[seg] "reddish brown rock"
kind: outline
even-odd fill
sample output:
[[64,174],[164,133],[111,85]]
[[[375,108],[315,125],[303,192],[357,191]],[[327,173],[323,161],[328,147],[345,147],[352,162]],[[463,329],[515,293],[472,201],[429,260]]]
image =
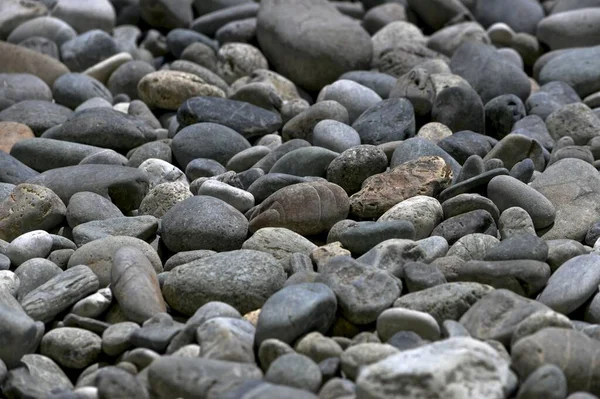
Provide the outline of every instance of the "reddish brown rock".
[[426,156],[400,165],[387,172],[372,176],[365,180],[360,191],[350,197],[350,214],[362,218],[378,218],[399,202],[418,195],[422,195],[434,197],[451,184],[453,174],[451,169],[440,156]]
[[31,138],[35,138],[35,136],[31,129],[26,125],[20,123],[14,122],[0,122],[0,150],[9,153],[15,143],[22,140]]

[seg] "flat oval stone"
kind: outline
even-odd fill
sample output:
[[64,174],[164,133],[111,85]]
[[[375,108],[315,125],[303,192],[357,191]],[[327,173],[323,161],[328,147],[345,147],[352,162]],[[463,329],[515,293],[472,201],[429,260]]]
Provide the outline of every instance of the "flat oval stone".
[[78,165],[68,167],[49,170],[30,180],[30,183],[48,187],[62,199],[64,203],[68,203],[71,197],[78,192],[87,191],[93,192],[109,198],[123,211],[137,209],[148,189],[148,179],[146,175],[137,169],[123,166],[109,165]]
[[52,88],[55,101],[59,104],[70,108],[75,109],[87,101],[94,98],[100,98],[112,103],[113,97],[109,90],[99,81],[93,77],[78,73],[70,73],[60,76],[53,84]]
[[328,230],[337,222],[346,218],[349,209],[348,198],[344,190],[335,184],[324,182],[312,182],[297,184],[282,188],[263,201],[261,205],[254,210],[249,218],[249,231],[254,232],[264,227],[284,227],[303,235],[314,235]]
[[421,338],[433,341],[440,339],[440,327],[435,319],[427,313],[395,307],[382,312],[377,319],[377,332],[383,341],[388,341],[396,332],[403,331],[411,331],[417,333]]
[[331,162],[341,154],[320,147],[312,146],[297,149],[286,154],[279,159],[271,168],[270,173],[277,173],[293,175],[304,177],[309,176],[325,177],[327,173],[327,169]]
[[85,32],[92,29],[101,29],[108,32],[112,31],[115,25],[115,21],[116,17],[114,8],[108,0],[84,0],[80,1],[76,0],[61,0],[52,11],[52,15],[66,22],[78,32]]
[[174,205],[162,218],[161,236],[168,248],[175,252],[203,249],[225,251],[239,249],[246,238],[248,229],[248,222],[242,213],[222,200],[212,197],[202,195],[189,198]]
[[549,226],[553,223],[556,216],[556,211],[553,204],[542,194],[521,181],[509,176],[497,176],[490,181],[487,188],[488,197],[497,205],[500,212],[512,207],[519,207],[525,209],[531,217],[536,229],[540,229]]
[[118,152],[125,152],[155,139],[156,134],[150,125],[138,118],[127,115],[109,108],[92,108],[76,113],[59,127],[47,131],[41,136],[45,138],[69,141],[112,149]]
[[495,237],[497,233],[497,228],[495,222],[489,213],[484,210],[474,210],[448,219],[441,223],[432,231],[431,235],[438,235],[443,237],[452,245],[462,237],[468,234],[477,233],[489,234]]
[[53,58],[29,49],[19,46],[4,42],[0,42],[0,53],[4,55],[5,61],[0,68],[0,74],[31,74],[36,76],[46,83],[50,87],[58,77],[66,73],[69,73],[69,69],[59,61]]
[[42,230],[36,230],[21,235],[13,240],[6,248],[3,252],[6,256],[10,258],[13,266],[18,266],[30,259],[35,258],[45,258],[50,252],[53,245],[53,241],[51,235]]
[[37,100],[25,100],[14,104],[0,112],[0,121],[8,121],[19,122],[29,126],[36,136],[40,136],[43,132],[52,127],[65,122],[71,116],[73,112],[68,108],[49,101]]
[[356,255],[362,255],[381,242],[391,239],[405,239],[412,240],[415,236],[415,230],[410,221],[400,220],[380,221],[375,222],[359,222],[339,232],[336,236],[336,241],[340,241],[342,245]]
[[540,302],[563,314],[568,314],[575,310],[593,295],[596,286],[600,280],[600,256],[595,254],[577,256],[571,259],[562,264],[554,273],[548,282],[547,286],[538,298]]
[[288,286],[278,291],[267,300],[262,307],[256,328],[255,347],[259,347],[267,339],[275,338],[286,343],[292,344],[296,339],[309,332],[316,331],[324,334],[334,322],[337,302],[334,292],[324,284],[316,283],[304,283]]
[[244,137],[232,129],[224,126],[213,123],[199,123],[186,127],[178,132],[172,143],[172,150],[176,160],[183,169],[194,159],[199,158],[205,158],[212,159],[224,165],[236,154],[250,147],[250,145]]
[[[342,15],[334,6],[324,1],[304,0],[300,2],[289,2],[281,3],[270,1],[261,4],[257,19],[257,37],[261,48],[276,70],[288,77],[297,84],[309,90],[319,90],[325,85],[330,83],[346,72],[354,70],[367,69],[372,55],[372,46],[368,33],[347,17]],[[347,40],[348,45],[334,51],[324,44],[341,40]],[[282,49],[295,48],[297,53],[292,57],[284,56]]]
[[74,194],[70,199],[67,208],[67,221],[70,227],[74,228],[81,224],[97,220],[102,220],[124,216],[117,206],[113,204],[110,200],[98,194],[84,191]]
[[166,312],[166,306],[160,288],[157,275],[152,265],[143,252],[131,247],[122,247],[115,252],[111,272],[111,289],[120,307],[128,318],[134,322],[143,323],[158,313],[162,313]]
[[52,94],[49,86],[40,78],[31,74],[21,73],[2,73],[0,70],[0,81],[2,85],[0,92],[3,101],[0,104],[0,109],[7,108],[21,101],[28,100],[33,100],[52,101]]
[[11,151],[11,155],[32,168],[40,172],[63,167],[77,165],[87,157],[103,150],[99,147],[59,140],[37,137],[39,138],[22,140],[14,145]]
[[[328,149],[335,152],[341,152],[361,144],[361,139],[358,133],[351,127],[338,121],[330,120],[323,120],[315,125],[312,137],[314,145]],[[0,112],[0,119],[2,115]]]
[[51,190],[42,186],[30,184],[22,184],[15,187],[10,194],[0,205],[0,239],[11,241],[22,234],[35,230],[45,230],[50,229],[59,225],[63,222],[66,214],[66,207],[59,197]]
[[205,96],[224,97],[225,93],[217,87],[206,83],[204,80],[195,75],[189,73],[177,71],[156,71],[146,75],[138,82],[138,94],[141,100],[145,102],[150,108],[159,108],[171,110],[177,110],[184,102],[190,98],[198,96]]
[[6,41],[10,43],[17,44],[31,37],[44,37],[49,39],[56,43],[59,46],[78,35],[76,31],[67,23],[57,18],[49,16],[41,16],[36,18],[31,19],[20,24],[12,30]]
[[477,209],[482,209],[488,211],[495,221],[498,221],[500,213],[497,207],[490,199],[478,194],[460,194],[441,203],[443,210],[445,220],[446,219]]
[[149,73],[155,72],[155,68],[148,63],[140,60],[133,60],[123,64],[116,69],[107,80],[106,86],[114,96],[121,93],[126,94],[133,100],[139,99],[137,87],[140,80]]
[[[553,81],[562,81],[574,88],[578,95],[583,98],[600,90],[600,85],[597,80],[599,75],[597,67],[600,63],[600,46],[596,46],[577,49],[569,49],[559,53],[551,53],[556,55],[550,59],[540,68],[538,81],[542,84],[546,84]],[[572,65],[579,65],[574,69]]]
[[178,266],[170,272],[163,286],[162,292],[168,304],[174,309],[186,315],[191,315],[202,306],[212,301],[221,301],[233,306],[243,314],[264,307],[264,303],[268,299],[283,286],[286,276],[281,264],[269,254],[262,252],[250,250],[239,250],[219,254],[196,260],[184,265]]
[[538,39],[549,46],[551,50],[566,48],[586,47],[591,46],[598,45],[598,41],[593,38],[598,35],[597,27],[600,20],[600,11],[592,7],[555,13],[549,16],[540,21],[537,32]]
[[44,355],[54,360],[61,366],[78,369],[82,369],[93,363],[101,353],[101,338],[97,335],[91,332],[78,328],[63,327],[52,330],[46,334],[42,340],[40,348],[40,352]]
[[345,124],[349,124],[349,119],[348,110],[336,101],[325,100],[317,103],[297,114],[284,125],[282,131],[282,136],[284,140],[289,141],[293,139],[303,139],[311,141],[314,128],[318,123],[324,120],[334,120]]
[[350,80],[339,79],[333,83],[324,87],[320,92],[317,101],[333,100],[341,104],[348,110],[349,116],[349,122],[353,123],[364,111],[382,101],[381,97],[372,90],[360,84]]
[[548,256],[549,248],[545,240],[531,234],[524,233],[511,236],[504,239],[496,246],[487,251],[483,260],[495,260],[499,261],[506,260],[529,259],[545,262]]
[[585,145],[592,139],[597,136],[597,132],[600,127],[600,118],[588,107],[582,103],[573,103],[564,105],[549,115],[545,121],[551,136],[556,141],[563,137],[568,136],[572,138],[575,145]]
[[143,252],[151,263],[155,271],[160,274],[163,271],[162,264],[156,252],[150,245],[143,241],[133,237],[119,236],[110,236],[105,238],[99,239],[88,243],[78,248],[70,258],[67,267],[70,269],[82,265],[87,265],[98,278],[100,287],[106,287],[110,282],[110,276],[115,252],[122,247],[129,246],[134,247]]

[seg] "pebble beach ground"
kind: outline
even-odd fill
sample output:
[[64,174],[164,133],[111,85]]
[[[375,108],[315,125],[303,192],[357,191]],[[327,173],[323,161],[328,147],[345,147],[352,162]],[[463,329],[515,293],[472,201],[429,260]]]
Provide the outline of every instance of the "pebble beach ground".
[[599,399],[600,389],[600,0],[93,0],[0,0],[0,399]]

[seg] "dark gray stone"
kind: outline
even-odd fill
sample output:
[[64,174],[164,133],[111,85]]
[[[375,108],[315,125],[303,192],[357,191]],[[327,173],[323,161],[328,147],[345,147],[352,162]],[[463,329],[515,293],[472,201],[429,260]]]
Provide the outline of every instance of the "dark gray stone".
[[35,352],[44,333],[44,325],[40,322],[35,322],[26,314],[22,310],[11,309],[3,304],[0,308],[0,328],[2,332],[0,341],[2,344],[0,347],[0,358],[8,369],[12,369],[18,367],[21,358],[29,353]]
[[92,241],[110,236],[125,236],[134,237],[144,241],[151,241],[156,235],[158,228],[159,220],[153,216],[147,215],[132,217],[118,217],[91,221],[79,224],[72,230],[73,239],[76,244],[80,246]]
[[65,122],[71,116],[73,112],[68,108],[49,101],[35,100],[26,100],[14,104],[0,112],[0,121],[10,121],[22,123],[30,127],[36,136],[40,136],[43,132],[52,127]]
[[275,173],[293,175],[304,177],[309,176],[325,177],[327,173],[327,169],[331,162],[341,154],[321,147],[312,146],[310,147],[300,148],[290,152],[281,157],[273,166],[269,172]]
[[0,182],[13,184],[15,185],[23,183],[30,179],[39,175],[39,173],[14,157],[1,150],[0,152]]
[[138,348],[146,348],[158,353],[163,353],[166,349],[174,336],[183,329],[184,325],[176,321],[167,313],[157,313],[144,322],[141,329],[137,329],[133,331],[130,338],[132,345]]
[[66,141],[42,138],[20,140],[11,148],[11,155],[32,168],[38,171],[42,172],[53,169],[64,167],[77,165],[87,157],[104,150],[102,148],[94,146]]
[[98,29],[94,29],[86,32],[68,41],[64,42],[61,46],[61,58],[64,64],[73,72],[81,72],[107,58],[119,52],[116,41],[107,33]]
[[382,101],[366,110],[351,126],[360,134],[362,144],[368,144],[377,145],[393,141],[404,140],[415,136],[415,120],[414,109],[410,101],[403,98],[393,98]]
[[0,110],[3,110],[19,102],[27,100],[31,100],[52,101],[52,93],[49,86],[41,79],[31,74],[25,73],[0,73]]
[[545,240],[531,234],[523,233],[513,235],[501,241],[500,244],[488,250],[485,255],[484,260],[493,261],[500,261],[526,259],[535,260],[545,262],[548,256],[548,245]]
[[349,250],[356,255],[362,255],[381,242],[391,239],[403,239],[414,240],[415,236],[415,230],[413,226],[409,221],[401,220],[391,220],[387,221],[370,222],[368,221],[363,222],[359,222],[339,232],[336,237],[336,241],[340,241],[343,247]]
[[345,151],[333,160],[329,165],[327,169],[327,180],[340,186],[350,195],[360,191],[363,182],[369,177],[376,174],[385,172],[388,165],[388,160],[386,154],[380,149],[374,146],[368,145],[360,145]]
[[451,246],[453,244],[462,237],[468,234],[479,233],[487,234],[496,237],[497,233],[496,223],[487,210],[479,209],[473,211],[467,212],[447,219],[436,227],[431,234],[433,236],[441,236],[445,238]]
[[256,17],[259,8],[257,4],[251,2],[246,4],[232,4],[228,7],[203,14],[203,13],[191,23],[191,28],[197,31],[210,36],[214,36],[219,29],[226,24],[233,21]]
[[459,176],[461,168],[460,164],[445,151],[430,141],[420,137],[414,137],[405,140],[397,146],[393,154],[390,166],[392,168],[424,156],[438,156],[443,158],[446,163],[452,168],[454,178]]
[[59,104],[70,108],[75,109],[82,104],[91,99],[100,98],[112,103],[113,99],[112,95],[108,89],[98,80],[90,76],[79,73],[69,73],[61,76],[55,81],[52,88],[55,101]]
[[147,62],[138,60],[134,60],[123,64],[116,69],[111,75],[106,85],[114,97],[115,96],[120,93],[127,94],[132,100],[139,99],[137,88],[139,81],[146,75],[152,72],[155,72],[155,68]]
[[91,192],[78,192],[71,196],[67,210],[67,221],[70,227],[74,228],[78,225],[92,221],[99,220],[122,217],[124,216],[117,206],[113,204],[110,200],[101,195]]
[[259,168],[265,171],[265,173],[269,173],[271,169],[280,158],[292,151],[302,148],[310,147],[310,143],[302,139],[292,139],[274,149],[267,155],[252,166],[255,168]]
[[497,144],[498,141],[488,136],[470,131],[459,131],[444,139],[437,143],[438,146],[445,151],[460,164],[464,164],[470,156],[476,155],[482,158]]

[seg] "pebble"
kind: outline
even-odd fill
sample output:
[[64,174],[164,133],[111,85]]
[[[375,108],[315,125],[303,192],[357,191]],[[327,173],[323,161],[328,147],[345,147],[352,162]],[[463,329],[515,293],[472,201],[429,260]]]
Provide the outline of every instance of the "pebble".
[[265,380],[268,381],[296,388],[303,389],[314,392],[318,391],[322,381],[322,374],[317,364],[305,355],[289,353],[279,357],[270,365],[268,370],[265,375]]
[[330,162],[327,168],[326,176],[329,181],[340,186],[350,195],[360,191],[363,182],[369,177],[386,171],[388,164],[388,160],[386,154],[380,149],[374,146],[368,145],[357,145],[352,148],[345,150]]
[[363,144],[379,145],[388,142],[408,139],[416,135],[416,131],[414,110],[411,102],[404,98],[392,98],[382,101],[368,108],[352,123],[352,127],[357,131]]
[[0,351],[0,357],[4,366],[10,369],[20,366],[19,362],[23,356],[29,353],[34,353],[40,342],[41,338],[44,333],[44,325],[40,322],[36,322],[20,310],[12,309],[8,307],[2,306],[0,313],[1,324],[3,340],[6,343]]
[[418,195],[407,199],[395,205],[382,215],[378,220],[379,222],[397,220],[403,220],[411,222],[415,230],[415,238],[418,240],[423,239],[428,237],[436,226],[442,222],[443,218],[443,212],[442,205],[434,198],[427,196]]
[[93,363],[101,352],[101,338],[97,335],[93,333],[79,328],[64,327],[55,329],[45,334],[41,342],[40,349],[42,354],[57,362],[60,366],[78,369],[82,369]]
[[342,369],[346,375],[355,380],[358,376],[362,368],[380,361],[398,353],[398,349],[389,344],[373,343],[363,343],[359,344],[353,345],[344,351],[340,357]]

